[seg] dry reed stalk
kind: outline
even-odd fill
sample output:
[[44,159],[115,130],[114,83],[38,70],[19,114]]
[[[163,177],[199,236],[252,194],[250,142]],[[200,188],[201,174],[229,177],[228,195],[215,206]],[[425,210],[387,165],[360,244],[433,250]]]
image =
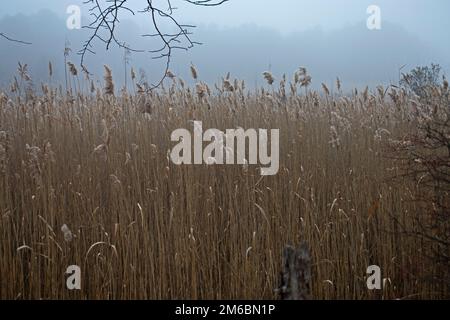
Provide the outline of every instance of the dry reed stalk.
[[[344,97],[340,94],[323,97],[314,91],[300,94],[295,90],[305,72],[301,71],[289,94],[279,90],[250,90],[242,95],[243,86],[228,76],[215,89],[190,87],[180,79],[169,89],[148,93],[143,85],[136,95],[123,92],[108,100],[98,89],[96,95],[79,93],[75,98],[49,86],[46,96],[34,92],[26,102],[18,80],[13,85],[14,92],[4,88],[0,103],[0,279],[8,279],[0,288],[0,298],[69,299],[75,297],[62,286],[65,269],[69,264],[80,264],[84,273],[83,292],[77,298],[104,299],[240,299],[274,299],[284,245],[305,240],[310,245],[312,265],[311,297],[318,299],[374,299],[380,297],[367,291],[364,275],[368,264],[378,264],[389,279],[382,294],[385,299],[403,298],[416,291],[419,298],[440,298],[445,294],[437,285],[422,281],[424,274],[436,267],[424,260],[419,250],[425,251],[420,242],[397,231],[398,226],[391,217],[394,212],[403,226],[415,227],[412,212],[420,212],[420,207],[408,201],[415,186],[406,181],[400,184],[391,183],[387,178],[398,170],[396,162],[383,156],[384,142],[413,132],[421,107],[397,91],[397,106],[389,99],[382,100],[376,91],[373,95],[367,90]],[[188,120],[202,119],[205,128],[280,128],[280,172],[272,177],[262,179],[253,165],[227,166],[174,166],[166,153],[174,146],[169,137],[172,130],[188,127]],[[114,87],[111,70],[105,66],[105,94],[114,95]],[[72,237],[70,242],[68,231],[55,232],[65,223]],[[207,103],[198,103],[198,94],[207,96]],[[26,80],[26,65],[21,65],[22,78]],[[145,110],[147,104],[151,106],[151,117]]]

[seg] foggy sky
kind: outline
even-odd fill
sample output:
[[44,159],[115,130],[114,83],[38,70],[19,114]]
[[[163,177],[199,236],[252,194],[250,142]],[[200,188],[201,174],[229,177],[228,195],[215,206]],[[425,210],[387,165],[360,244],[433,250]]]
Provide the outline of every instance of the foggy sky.
[[[426,36],[431,32],[448,41],[445,36],[450,27],[450,1],[444,0],[340,0],[231,0],[220,7],[207,8],[194,6],[176,0],[172,0],[173,4],[179,8],[179,15],[188,22],[198,24],[212,24],[235,27],[244,24],[253,24],[278,30],[282,32],[301,31],[319,26],[326,30],[334,29],[366,19],[366,8],[373,3],[381,8],[383,18],[421,36]],[[49,9],[61,15],[65,15],[65,10],[69,4],[80,4],[86,13],[87,6],[83,5],[83,0],[16,0],[6,2],[2,7],[0,18],[5,15],[12,15],[20,13],[27,14],[34,13],[44,8]],[[146,1],[135,0],[131,1],[133,9],[142,9]],[[163,4],[166,0],[160,0]]]
[[[374,84],[378,82],[387,83],[394,81],[398,76],[398,68],[406,63],[410,69],[417,64],[440,63],[447,72],[450,66],[450,43],[448,39],[450,4],[449,0],[339,0],[316,0],[312,1],[294,0],[231,0],[220,7],[202,8],[171,0],[178,7],[177,16],[180,21],[198,25],[194,39],[205,44],[189,52],[176,54],[172,68],[178,73],[185,75],[191,62],[197,65],[207,81],[214,81],[228,71],[252,83],[260,81],[260,73],[269,68],[279,75],[291,72],[300,65],[310,68],[315,83],[330,81],[338,76],[348,80],[349,85]],[[69,4],[78,4],[82,7],[83,25],[88,22],[87,7],[82,1],[70,0],[15,0],[4,3],[0,15],[0,31],[33,42],[33,46],[18,46],[0,39],[0,85],[12,76],[18,60],[29,63],[38,78],[43,78],[48,59],[60,63],[65,39],[69,39],[74,51],[78,50],[87,34],[85,30],[67,30],[65,26],[66,9]],[[124,17],[121,32],[127,42],[143,43],[138,34],[151,32],[148,28],[148,17],[139,14],[137,17]],[[115,49],[105,54],[103,45],[96,43],[97,56],[88,58],[93,69],[100,69],[104,61],[120,69],[122,51]],[[364,24],[367,18],[366,8],[373,3],[381,7],[382,31],[368,31]],[[132,56],[132,65],[137,69],[142,68],[152,75],[158,74],[159,66],[148,57]],[[145,1],[132,0],[133,9],[143,9],[138,4]],[[77,63],[77,57],[74,53],[70,59]]]

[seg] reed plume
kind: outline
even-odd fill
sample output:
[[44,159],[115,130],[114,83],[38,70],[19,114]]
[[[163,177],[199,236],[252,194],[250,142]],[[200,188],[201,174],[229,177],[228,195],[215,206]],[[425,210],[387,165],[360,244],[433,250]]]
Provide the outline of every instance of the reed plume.
[[111,68],[106,65],[104,65],[105,75],[104,73],[105,86],[104,88],[105,94],[110,95],[114,95],[114,85]]

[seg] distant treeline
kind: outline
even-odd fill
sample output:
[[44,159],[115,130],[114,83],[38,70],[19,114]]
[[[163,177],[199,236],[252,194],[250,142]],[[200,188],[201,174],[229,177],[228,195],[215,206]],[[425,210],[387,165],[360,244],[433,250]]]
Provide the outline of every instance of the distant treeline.
[[[319,28],[284,36],[273,30],[251,25],[225,29],[212,26],[200,26],[193,37],[204,44],[186,52],[178,52],[174,57],[171,69],[175,74],[187,79],[189,78],[189,66],[192,62],[197,66],[201,81],[213,82],[230,71],[233,77],[246,80],[248,87],[264,84],[261,73],[269,69],[279,80],[284,72],[290,77],[299,66],[306,66],[313,78],[312,87],[318,87],[321,82],[332,83],[339,75],[345,88],[398,82],[400,66],[410,69],[417,65],[424,65],[433,62],[440,63],[445,71],[449,70],[450,62],[447,57],[398,26],[385,22],[381,31],[369,31],[365,25],[365,20],[360,23],[327,33]],[[47,62],[52,61],[54,68],[53,82],[62,82],[64,78],[64,49],[66,43],[70,43],[71,50],[68,60],[78,65],[80,57],[76,54],[89,35],[87,30],[68,30],[63,19],[48,10],[29,16],[20,15],[4,17],[0,22],[1,31],[33,43],[29,46],[10,43],[0,39],[0,84],[6,86],[16,71],[17,62],[28,63],[34,82],[49,81]],[[97,79],[101,79],[103,64],[108,64],[114,71],[114,77],[117,84],[122,86],[125,80],[124,51],[115,47],[106,53],[103,44],[97,42],[96,55],[89,56],[86,64],[89,70]],[[120,31],[121,38],[134,47],[148,50],[158,47],[150,38],[141,38],[140,34],[152,32],[131,21],[123,21]],[[164,61],[154,60],[149,53],[143,54],[132,53],[130,57],[130,65],[138,72],[141,68],[150,82],[158,79],[161,75]]]

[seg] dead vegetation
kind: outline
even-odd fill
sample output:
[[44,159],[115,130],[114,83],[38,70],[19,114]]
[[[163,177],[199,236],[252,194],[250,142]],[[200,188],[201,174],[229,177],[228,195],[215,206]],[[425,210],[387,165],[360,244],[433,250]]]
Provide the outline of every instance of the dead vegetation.
[[[0,297],[11,299],[199,299],[275,299],[285,244],[309,243],[313,263],[311,273],[312,296],[317,299],[440,298],[448,293],[424,277],[440,271],[424,257],[428,250],[421,239],[404,234],[400,226],[414,230],[419,227],[413,213],[423,209],[413,201],[416,184],[406,178],[399,184],[389,178],[402,174],[398,160],[383,156],[386,145],[401,139],[415,130],[418,119],[413,111],[418,104],[402,90],[381,88],[342,95],[339,80],[336,89],[324,85],[321,93],[307,89],[311,79],[302,68],[290,82],[285,76],[280,83],[270,74],[264,73],[269,88],[248,92],[243,82],[227,76],[213,88],[202,82],[192,89],[171,73],[163,88],[149,93],[136,87],[136,93],[114,92],[113,73],[107,66],[104,89],[72,79],[78,84],[67,92],[45,85],[37,91],[31,84],[31,78],[23,67],[22,73],[0,97]],[[171,148],[170,133],[177,128],[190,128],[190,120],[202,120],[205,128],[280,128],[280,170],[276,176],[261,177],[256,167],[208,165],[178,166],[171,163],[167,153]],[[384,289],[378,292],[368,291],[366,284],[366,267],[379,264],[383,273]],[[82,269],[82,291],[68,291],[65,286],[65,270],[74,263]]]

